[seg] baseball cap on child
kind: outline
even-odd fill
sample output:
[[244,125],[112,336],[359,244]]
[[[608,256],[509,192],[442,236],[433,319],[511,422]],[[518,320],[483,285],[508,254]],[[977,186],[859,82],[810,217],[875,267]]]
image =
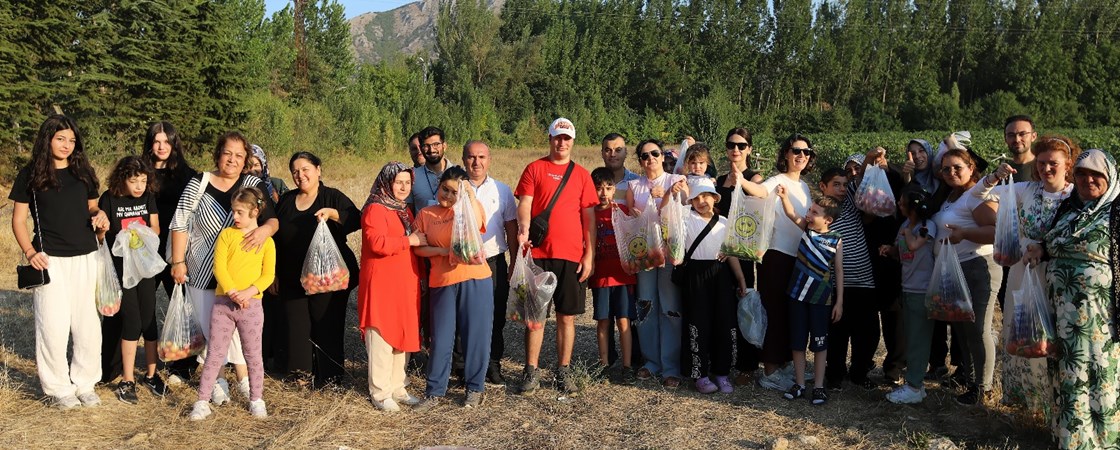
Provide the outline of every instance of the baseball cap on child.
[[702,193],[709,193],[715,196],[717,202],[720,200],[721,196],[715,189],[715,185],[711,178],[704,176],[697,176],[693,177],[688,177],[687,182],[689,193],[689,202]]
[[549,127],[549,133],[550,137],[554,137],[563,134],[575,139],[575,128],[573,123],[567,119],[562,117],[554,120]]

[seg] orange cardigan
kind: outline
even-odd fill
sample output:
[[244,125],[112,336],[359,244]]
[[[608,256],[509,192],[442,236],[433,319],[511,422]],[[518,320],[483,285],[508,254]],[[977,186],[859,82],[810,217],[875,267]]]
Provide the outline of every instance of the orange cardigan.
[[[362,239],[358,296],[358,312],[360,327],[364,335],[367,328],[376,328],[387,343],[397,350],[407,352],[420,351],[419,326],[419,269],[418,260],[411,250],[405,230],[397,214],[382,205],[374,203],[366,207],[362,215]],[[414,217],[408,212],[410,220]]]

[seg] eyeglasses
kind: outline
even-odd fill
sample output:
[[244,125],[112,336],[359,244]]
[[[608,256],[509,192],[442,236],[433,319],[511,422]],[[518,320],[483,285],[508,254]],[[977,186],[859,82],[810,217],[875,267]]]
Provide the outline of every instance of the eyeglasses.
[[445,143],[443,142],[436,142],[434,143],[427,144],[423,144],[419,147],[423,150],[429,150],[433,148],[437,148],[443,145]]
[[740,142],[733,142],[729,141],[725,143],[726,151],[731,151],[736,148],[740,151],[743,151],[750,147],[750,143]]
[[958,173],[967,168],[969,166],[961,165],[954,165],[950,166],[946,166],[941,169],[942,174],[947,174],[955,172]]
[[623,146],[624,147],[608,148],[604,147],[602,150],[602,153],[610,154],[613,153],[625,153],[627,149]]
[[1035,132],[1033,131],[1022,131],[1018,132],[1009,132],[1005,134],[1005,137],[1009,139],[1016,138],[1025,138],[1029,136]]
[[643,161],[647,160],[651,157],[658,158],[662,156],[661,152],[657,150],[653,150],[655,151],[641,153],[638,155],[639,159]]
[[790,152],[795,155],[800,155],[804,154],[811,157],[815,155],[815,153],[812,149],[808,148],[790,148]]

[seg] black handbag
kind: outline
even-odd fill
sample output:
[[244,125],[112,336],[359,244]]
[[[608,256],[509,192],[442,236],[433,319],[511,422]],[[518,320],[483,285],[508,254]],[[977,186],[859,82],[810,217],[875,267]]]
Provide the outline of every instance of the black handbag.
[[690,248],[687,251],[681,263],[675,266],[671,275],[671,281],[682,288],[686,284],[688,279],[687,274],[687,264],[699,244],[707,235],[718,221],[719,216],[714,214],[704,229],[700,232]]
[[540,245],[547,236],[549,229],[550,214],[569,178],[574,168],[574,162],[570,162],[559,185],[546,208],[537,215],[531,218],[528,233],[529,241],[534,245]]
[[[20,264],[16,266],[17,278],[17,284],[20,289],[33,289],[50,283],[50,278],[47,270],[41,270],[34,268],[24,253],[24,258],[29,263],[25,265]],[[40,224],[38,215],[37,202],[33,193],[32,199],[35,215],[35,222]],[[43,248],[41,231],[38,236],[40,249],[44,249]]]

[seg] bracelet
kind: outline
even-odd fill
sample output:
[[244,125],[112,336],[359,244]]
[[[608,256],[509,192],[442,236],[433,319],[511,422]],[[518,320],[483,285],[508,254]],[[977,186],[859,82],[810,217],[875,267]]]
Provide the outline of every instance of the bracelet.
[[33,248],[32,251],[32,252],[29,256],[27,253],[29,252],[25,251],[24,250],[25,257],[30,260],[31,259],[35,256],[40,253]]
[[169,265],[172,266],[178,265],[180,264],[184,264],[185,266],[185,260],[182,260],[180,261],[173,262]]

